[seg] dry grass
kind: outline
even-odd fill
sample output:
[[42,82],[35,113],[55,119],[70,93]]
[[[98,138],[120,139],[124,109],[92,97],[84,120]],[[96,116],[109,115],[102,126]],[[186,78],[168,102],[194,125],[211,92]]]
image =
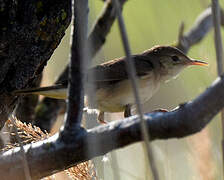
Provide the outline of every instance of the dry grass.
[[94,164],[90,161],[82,163],[70,168],[67,170],[66,171],[66,172],[71,179],[78,180],[88,180],[92,179],[96,180],[98,179],[96,175],[96,170],[95,172]]
[[[15,118],[15,128],[17,128],[19,136],[20,139],[23,144],[33,143],[38,141],[43,140],[51,136],[49,133],[41,131],[41,129],[37,127],[30,124],[23,123]],[[98,179],[96,175],[96,173],[94,165],[91,161],[87,161],[79,164],[66,170],[65,171],[67,177],[71,179],[76,180],[83,180]],[[5,151],[11,149],[15,147],[19,147],[19,143],[15,142],[16,143],[10,143],[6,144],[4,148],[0,151]],[[7,125],[9,129],[13,129],[13,124],[12,120],[8,120],[6,124]],[[57,180],[56,176],[53,175],[42,179],[47,180],[53,180],[53,179]],[[11,136],[15,136],[16,134],[12,132],[10,134]]]

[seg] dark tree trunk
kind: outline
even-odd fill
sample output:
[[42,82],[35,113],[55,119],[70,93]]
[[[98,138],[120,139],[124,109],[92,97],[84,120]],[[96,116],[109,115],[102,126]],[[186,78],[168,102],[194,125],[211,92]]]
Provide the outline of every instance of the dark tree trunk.
[[58,0],[24,0],[20,1],[14,0],[0,0],[0,22],[1,20],[0,29],[0,127],[1,129],[9,115],[12,111],[18,98],[14,96],[11,92],[16,89],[20,89],[31,85],[32,81],[41,73],[44,67],[63,37],[71,19],[71,1],[69,0],[62,1]]

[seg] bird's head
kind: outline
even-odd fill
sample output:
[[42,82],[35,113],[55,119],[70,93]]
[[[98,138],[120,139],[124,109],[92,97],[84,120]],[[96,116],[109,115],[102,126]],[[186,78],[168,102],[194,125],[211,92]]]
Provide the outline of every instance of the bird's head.
[[152,50],[153,56],[157,57],[157,60],[159,60],[159,66],[161,74],[160,74],[162,79],[166,81],[172,78],[174,78],[185,68],[193,65],[202,66],[208,66],[208,64],[204,62],[192,59],[187,56],[182,52],[178,49],[174,47],[168,46],[157,46],[150,50]]

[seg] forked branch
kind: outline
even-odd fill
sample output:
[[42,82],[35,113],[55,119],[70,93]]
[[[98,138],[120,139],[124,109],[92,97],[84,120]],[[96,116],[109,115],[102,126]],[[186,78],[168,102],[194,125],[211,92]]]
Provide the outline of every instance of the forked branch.
[[[25,151],[31,172],[32,179],[37,179],[52,174],[70,167],[81,162],[85,161],[94,157],[99,156],[116,149],[138,142],[142,140],[139,118],[133,115],[132,117],[122,120],[117,121],[92,129],[88,132],[84,130],[79,132],[78,136],[68,138],[70,139],[70,143],[64,143],[62,139],[57,134],[46,140],[24,146]],[[163,113],[159,112],[150,114],[145,114],[148,128],[150,134],[151,140],[175,138],[185,137],[198,132],[203,129],[224,106],[224,77],[220,77],[202,94],[194,100],[185,104],[181,104],[179,108],[171,112]],[[20,157],[20,148],[16,148],[3,153],[0,157],[0,172],[2,180],[3,179],[24,179],[23,168]],[[97,151],[92,151],[93,147],[97,147]]]

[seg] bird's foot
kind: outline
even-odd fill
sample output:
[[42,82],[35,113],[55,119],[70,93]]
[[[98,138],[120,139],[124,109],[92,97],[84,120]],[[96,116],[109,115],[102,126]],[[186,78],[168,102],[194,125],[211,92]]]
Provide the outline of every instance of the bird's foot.
[[102,111],[100,111],[98,117],[98,122],[102,124],[107,124],[107,123],[104,119],[104,112]]
[[89,109],[88,107],[84,107],[86,108],[83,108],[83,112],[89,114],[97,114],[97,121],[102,124],[106,124],[108,122],[104,121],[104,112],[100,111],[97,109]]
[[130,117],[131,115],[131,105],[129,104],[125,106],[124,117],[127,118],[125,117]]
[[83,107],[83,112],[90,114],[98,114],[99,110],[97,109],[90,109],[92,108],[85,107],[84,109]]

